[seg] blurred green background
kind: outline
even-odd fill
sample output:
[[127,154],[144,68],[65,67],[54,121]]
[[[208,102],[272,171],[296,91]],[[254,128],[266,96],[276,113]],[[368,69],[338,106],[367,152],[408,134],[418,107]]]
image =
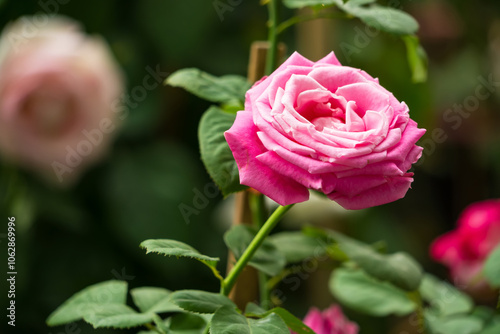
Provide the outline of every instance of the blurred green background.
[[[15,330],[7,327],[5,316],[0,325],[1,333],[61,333],[65,328],[47,328],[44,321],[53,310],[74,293],[91,284],[110,279],[126,279],[130,287],[159,286],[171,289],[192,288],[216,291],[218,283],[207,269],[194,261],[172,259],[146,254],[138,246],[142,240],[150,238],[178,239],[194,246],[203,253],[226,259],[226,249],[221,238],[230,214],[221,197],[210,198],[199,214],[190,216],[188,224],[179,210],[180,203],[192,205],[196,190],[203,190],[210,181],[199,158],[196,125],[209,104],[179,89],[160,86],[148,93],[147,98],[131,109],[110,154],[99,164],[86,171],[80,182],[70,189],[62,190],[47,185],[23,170],[19,170],[15,181],[3,163],[0,178],[1,218],[6,226],[8,215],[17,217],[17,274],[16,289],[17,320]],[[474,96],[479,77],[500,79],[500,4],[497,0],[459,1],[381,1],[411,13],[421,22],[420,39],[429,56],[429,81],[419,84],[412,84],[403,42],[396,37],[381,33],[370,38],[361,22],[352,21],[300,25],[288,30],[282,37],[290,53],[295,50],[317,61],[320,50],[334,50],[342,64],[361,68],[380,80],[381,84],[410,106],[412,118],[429,130],[420,142],[425,148],[423,160],[415,168],[415,183],[404,199],[384,206],[356,212],[346,212],[331,203],[321,204],[323,211],[306,204],[294,208],[308,223],[332,226],[366,241],[385,240],[389,251],[404,250],[416,257],[428,270],[446,279],[446,270],[428,259],[428,246],[436,236],[452,228],[459,213],[468,203],[500,196],[500,146],[499,87],[464,119],[455,130],[443,115],[446,111]],[[5,1],[0,6],[0,27],[24,15],[39,13],[57,13],[77,19],[88,33],[101,35],[110,45],[127,78],[127,92],[141,84],[149,66],[170,73],[183,67],[197,67],[215,75],[235,74],[246,75],[250,43],[267,37],[267,11],[255,1],[245,1],[219,16],[212,0],[108,0],[30,1]],[[287,296],[283,304],[301,318],[312,304],[324,309],[331,301],[322,269],[318,269],[301,278],[299,286],[283,284],[278,288]],[[347,311],[350,317],[361,324],[361,333],[395,333],[409,321],[402,319],[373,319]],[[0,305],[7,306],[5,270],[1,271]],[[5,228],[0,230],[1,268],[6,261]],[[442,129],[448,138],[438,143],[432,139],[434,129]],[[88,324],[78,322],[79,333],[94,332]],[[280,228],[298,228],[297,223],[290,220]],[[4,206],[7,194],[15,199],[12,205]],[[282,17],[290,17],[294,12],[283,9]],[[112,332],[97,329],[96,333]]]

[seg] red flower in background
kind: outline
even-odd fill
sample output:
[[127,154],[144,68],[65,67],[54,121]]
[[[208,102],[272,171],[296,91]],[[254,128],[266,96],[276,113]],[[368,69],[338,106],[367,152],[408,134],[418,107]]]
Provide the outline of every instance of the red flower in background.
[[351,322],[347,319],[338,305],[333,305],[322,312],[316,308],[311,308],[304,320],[304,323],[312,329],[317,334],[357,334],[359,330],[357,324]]
[[430,248],[431,257],[449,267],[451,275],[457,285],[471,286],[480,283],[484,283],[484,280],[476,281],[482,269],[484,261],[500,242],[500,200],[489,200],[471,204],[463,211],[458,220],[456,229],[441,236],[434,241]]

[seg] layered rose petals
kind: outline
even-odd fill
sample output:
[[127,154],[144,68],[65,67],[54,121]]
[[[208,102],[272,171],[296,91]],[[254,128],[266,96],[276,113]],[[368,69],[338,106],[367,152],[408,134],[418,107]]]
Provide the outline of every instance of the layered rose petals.
[[289,59],[272,74],[257,83],[247,92],[245,110],[239,112],[234,124],[225,136],[236,160],[240,174],[240,182],[256,189],[282,205],[286,205],[308,200],[308,189],[318,190],[348,209],[359,209],[387,203],[404,197],[413,179],[408,171],[421,155],[422,149],[414,144],[426,130],[416,128],[417,124],[409,118],[407,105],[399,101],[373,78],[361,70],[340,65],[333,52],[315,64],[295,52]]

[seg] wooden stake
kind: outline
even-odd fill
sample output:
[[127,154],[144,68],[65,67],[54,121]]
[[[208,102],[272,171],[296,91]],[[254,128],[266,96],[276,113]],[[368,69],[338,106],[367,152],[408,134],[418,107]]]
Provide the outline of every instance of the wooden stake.
[[[258,275],[257,269],[247,266],[240,275],[229,296],[241,310],[244,310],[248,302],[256,302],[259,296]],[[252,83],[264,77],[266,56],[268,48],[268,43],[264,41],[256,41],[251,46],[248,70],[248,80]],[[249,204],[249,191],[244,191],[235,194],[235,211],[233,219],[233,225],[238,225],[242,224],[249,225],[253,224],[252,214]],[[227,270],[229,273],[235,262],[235,258],[230,251],[228,258],[228,263]],[[278,47],[278,56],[280,60],[285,55],[285,46],[281,42]]]

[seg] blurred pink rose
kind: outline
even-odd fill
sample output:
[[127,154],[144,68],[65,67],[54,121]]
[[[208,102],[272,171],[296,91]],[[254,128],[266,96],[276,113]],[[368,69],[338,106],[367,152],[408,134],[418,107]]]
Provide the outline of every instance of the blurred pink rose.
[[316,308],[311,308],[303,322],[313,330],[317,334],[357,334],[359,330],[357,324],[349,321],[344,315],[341,309],[338,305],[333,305],[321,312]]
[[409,118],[407,105],[399,101],[373,78],[361,70],[341,65],[333,53],[314,63],[295,52],[290,58],[268,77],[258,82],[247,92],[245,110],[238,112],[234,125],[224,134],[238,165],[241,183],[254,188],[282,205],[306,201],[309,197],[309,189],[319,190],[347,209],[360,209],[388,203],[404,197],[413,179],[409,170],[422,154],[422,148],[414,144],[426,130],[416,128],[417,124]]
[[108,150],[111,135],[117,124],[117,112],[122,110],[119,104],[119,98],[123,90],[123,81],[122,74],[106,43],[98,37],[90,38],[81,32],[77,23],[65,18],[39,19],[32,17],[24,17],[4,28],[0,43],[0,153],[3,158],[39,173],[46,178],[66,183],[74,181],[85,167],[97,161]]
[[479,279],[483,264],[489,254],[496,246],[500,244],[500,200],[488,200],[471,204],[463,211],[458,220],[456,229],[441,236],[435,240],[431,246],[430,251],[431,257],[449,267],[451,275],[457,285],[467,289],[475,285],[481,285],[486,281]]

